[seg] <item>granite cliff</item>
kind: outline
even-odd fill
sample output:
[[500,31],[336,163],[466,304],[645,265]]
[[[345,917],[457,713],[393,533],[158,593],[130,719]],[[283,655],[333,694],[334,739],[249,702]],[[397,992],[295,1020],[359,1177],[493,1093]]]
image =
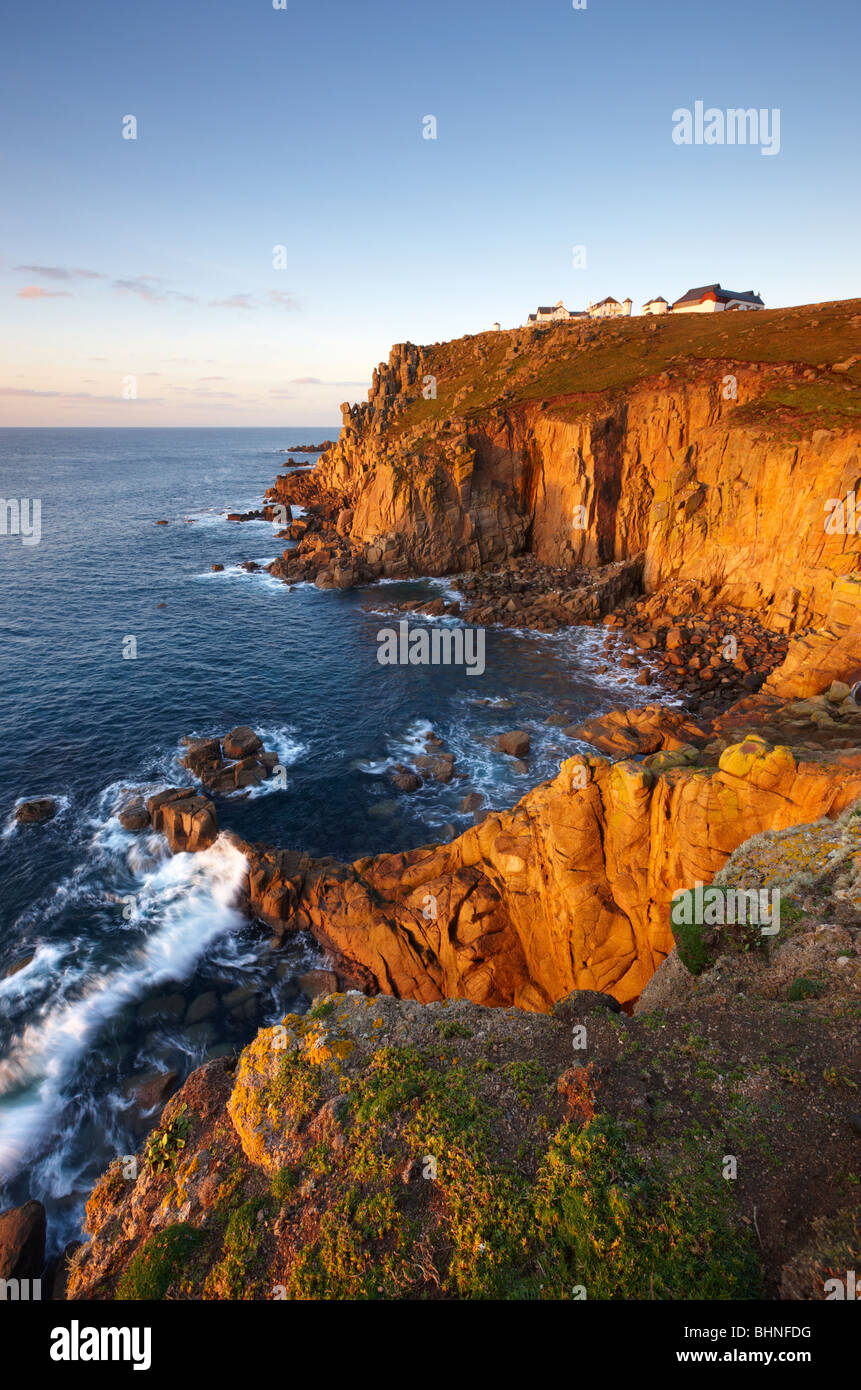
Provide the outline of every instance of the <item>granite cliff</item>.
[[[423,348],[401,343],[375,373],[367,403],[343,407],[343,432],[314,469],[282,475],[266,498],[267,517],[283,506],[287,548],[272,573],[337,589],[381,577],[469,572],[478,620],[554,624],[605,619],[708,693],[684,707],[611,711],[563,734],[585,746],[511,809],[477,813],[475,826],[445,843],[343,863],[234,840],[248,861],[243,904],[280,939],[309,931],[329,955],[336,992],[259,1034],[237,1059],[212,1060],[169,1103],[132,1174],[114,1164],[88,1205],[89,1237],[68,1268],[71,1298],[691,1298],[817,1298],[859,1258],[851,1154],[861,1128],[852,1042],[861,985],[861,516],[859,301],[761,313],[632,320],[488,334]],[[669,923],[672,894],[698,883],[782,893],[781,928],[774,941],[712,930],[676,939]],[[213,803],[192,786],[161,795],[136,815],[162,827],[176,850],[206,845],[218,832]],[[190,781],[267,775],[266,765],[245,768],[245,742],[226,771],[221,749],[190,747]],[[708,638],[736,614],[742,650],[725,659]],[[739,1155],[739,1183],[724,1182],[726,1154]]]

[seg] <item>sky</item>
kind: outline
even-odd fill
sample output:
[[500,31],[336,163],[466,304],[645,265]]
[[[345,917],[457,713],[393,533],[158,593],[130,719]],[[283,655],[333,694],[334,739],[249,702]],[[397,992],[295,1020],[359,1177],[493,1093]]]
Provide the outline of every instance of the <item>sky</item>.
[[[417,0],[287,0],[277,10],[272,0],[21,0],[4,8],[0,81],[0,426],[335,426],[341,401],[365,399],[371,373],[395,341],[428,343],[523,322],[539,303],[581,308],[603,296],[677,299],[690,287],[710,283],[759,292],[768,307],[858,296],[861,5],[855,0],[580,0]],[[678,143],[679,112],[699,101],[712,110],[755,109],[779,112],[779,145]]]

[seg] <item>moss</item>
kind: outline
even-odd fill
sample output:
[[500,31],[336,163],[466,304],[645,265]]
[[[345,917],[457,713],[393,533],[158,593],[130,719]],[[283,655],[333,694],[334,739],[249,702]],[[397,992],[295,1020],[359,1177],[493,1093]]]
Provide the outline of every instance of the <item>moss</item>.
[[585,1286],[589,1298],[751,1297],[758,1288],[758,1267],[746,1234],[736,1225],[732,1194],[725,1183],[708,1181],[695,1164],[682,1182],[650,1154],[638,1159],[621,1128],[605,1116],[577,1127],[550,1124],[542,1111],[531,1124],[529,1138],[507,1151],[501,1139],[510,1129],[511,1096],[528,1095],[533,1105],[547,1086],[547,1076],[536,1061],[509,1063],[490,1079],[466,1063],[428,1057],[411,1048],[381,1048],[362,1074],[342,1083],[351,1096],[353,1118],[336,1168],[326,1181],[324,1213],[315,1239],[297,1250],[286,1285],[289,1298],[367,1299],[442,1296],[473,1299],[571,1298],[574,1285]]
[[[723,885],[713,884],[705,889],[701,903],[698,907],[695,890],[685,890],[674,897],[670,913],[670,925],[680,959],[690,974],[698,975],[710,967],[720,955],[726,952],[743,952],[766,949],[768,938],[756,922],[727,920],[739,910],[739,901],[735,895],[742,891]],[[698,917],[709,917],[713,912],[719,921],[697,921]]]
[[803,976],[795,978],[789,988],[787,998],[792,1002],[797,1002],[806,999],[816,997],[823,992],[823,986],[821,982]]
[[261,1219],[270,1209],[270,1200],[266,1197],[255,1197],[233,1210],[228,1219],[220,1258],[206,1279],[205,1293],[211,1297],[236,1300],[253,1298],[256,1288],[254,1269],[262,1239]]
[[668,1175],[656,1161],[637,1161],[619,1125],[608,1117],[600,1117],[579,1133],[563,1125],[551,1144],[537,1184],[536,1216],[546,1241],[560,1247],[555,1277],[558,1283],[543,1295],[564,1297],[571,1283],[585,1285],[588,1298],[625,1299],[727,1299],[756,1297],[761,1291],[759,1265],[749,1241],[742,1236],[733,1219],[731,1196],[720,1178],[707,1179],[708,1165],[701,1161],[701,1142],[697,1140],[698,1163],[681,1179]]
[[449,1039],[454,1037],[469,1038],[473,1037],[473,1031],[463,1024],[455,1020],[445,1020],[436,1022],[436,1026],[444,1038]]
[[207,1236],[187,1223],[179,1223],[168,1227],[150,1238],[130,1262],[117,1287],[116,1298],[121,1301],[162,1300],[169,1296],[173,1298],[193,1297],[196,1284],[196,1267],[207,1244]]
[[273,1198],[277,1203],[282,1204],[288,1200],[298,1185],[298,1175],[295,1169],[285,1166],[276,1173],[272,1181],[270,1190]]

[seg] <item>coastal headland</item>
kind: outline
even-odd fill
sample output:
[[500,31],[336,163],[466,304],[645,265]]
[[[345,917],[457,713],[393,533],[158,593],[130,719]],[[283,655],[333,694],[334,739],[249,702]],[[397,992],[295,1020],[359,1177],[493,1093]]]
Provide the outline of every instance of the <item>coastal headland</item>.
[[[423,347],[399,343],[375,372],[367,403],[344,405],[342,434],[313,467],[280,474],[261,506],[289,544],[269,570],[284,582],[340,591],[382,579],[448,575],[458,596],[408,605],[428,618],[552,631],[585,623],[605,628],[605,658],[659,681],[668,699],[574,724],[559,710],[560,737],[585,745],[510,809],[476,808],[474,826],[444,842],[344,863],[311,858],[298,847],[235,843],[248,861],[242,904],[280,939],[309,932],[328,954],[332,978],[308,1014],[262,1030],[238,1057],[210,1061],[169,1100],[131,1178],[113,1164],[88,1203],[88,1236],[67,1268],[69,1298],[818,1298],[857,1261],[858,1027],[861,981],[861,308],[850,301],[747,313],[592,321],[484,334]],[[206,788],[272,776],[273,760],[250,727],[233,742],[188,751],[189,782],[137,809],[140,827],[165,828],[175,850],[206,848],[220,832]],[[770,937],[704,921],[673,930],[673,898],[698,884],[780,894],[780,929]],[[445,777],[446,754],[431,746],[403,778]]]

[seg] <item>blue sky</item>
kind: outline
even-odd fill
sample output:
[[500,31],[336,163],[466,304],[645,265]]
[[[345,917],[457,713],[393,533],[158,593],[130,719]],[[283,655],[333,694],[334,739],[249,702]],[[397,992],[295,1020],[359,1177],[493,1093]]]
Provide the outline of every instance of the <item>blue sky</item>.
[[[267,0],[83,0],[77,5],[50,1],[6,8],[0,102],[0,425],[330,425],[342,399],[363,399],[372,369],[395,341],[431,342],[522,321],[538,304],[562,300],[575,309],[603,295],[677,298],[690,286],[719,280],[731,289],[757,289],[770,307],[859,294],[858,63],[861,13],[857,0],[591,0],[579,11],[567,0],[373,0],[288,0],[284,11]],[[679,146],[672,140],[673,112],[700,100],[715,108],[780,109],[780,151],[768,157],[756,146]],[[121,138],[126,115],[138,119],[138,139]],[[437,117],[437,140],[421,137],[426,115]],[[273,268],[273,246],[286,246],[286,269]],[[573,246],[586,247],[586,269],[572,267]]]

